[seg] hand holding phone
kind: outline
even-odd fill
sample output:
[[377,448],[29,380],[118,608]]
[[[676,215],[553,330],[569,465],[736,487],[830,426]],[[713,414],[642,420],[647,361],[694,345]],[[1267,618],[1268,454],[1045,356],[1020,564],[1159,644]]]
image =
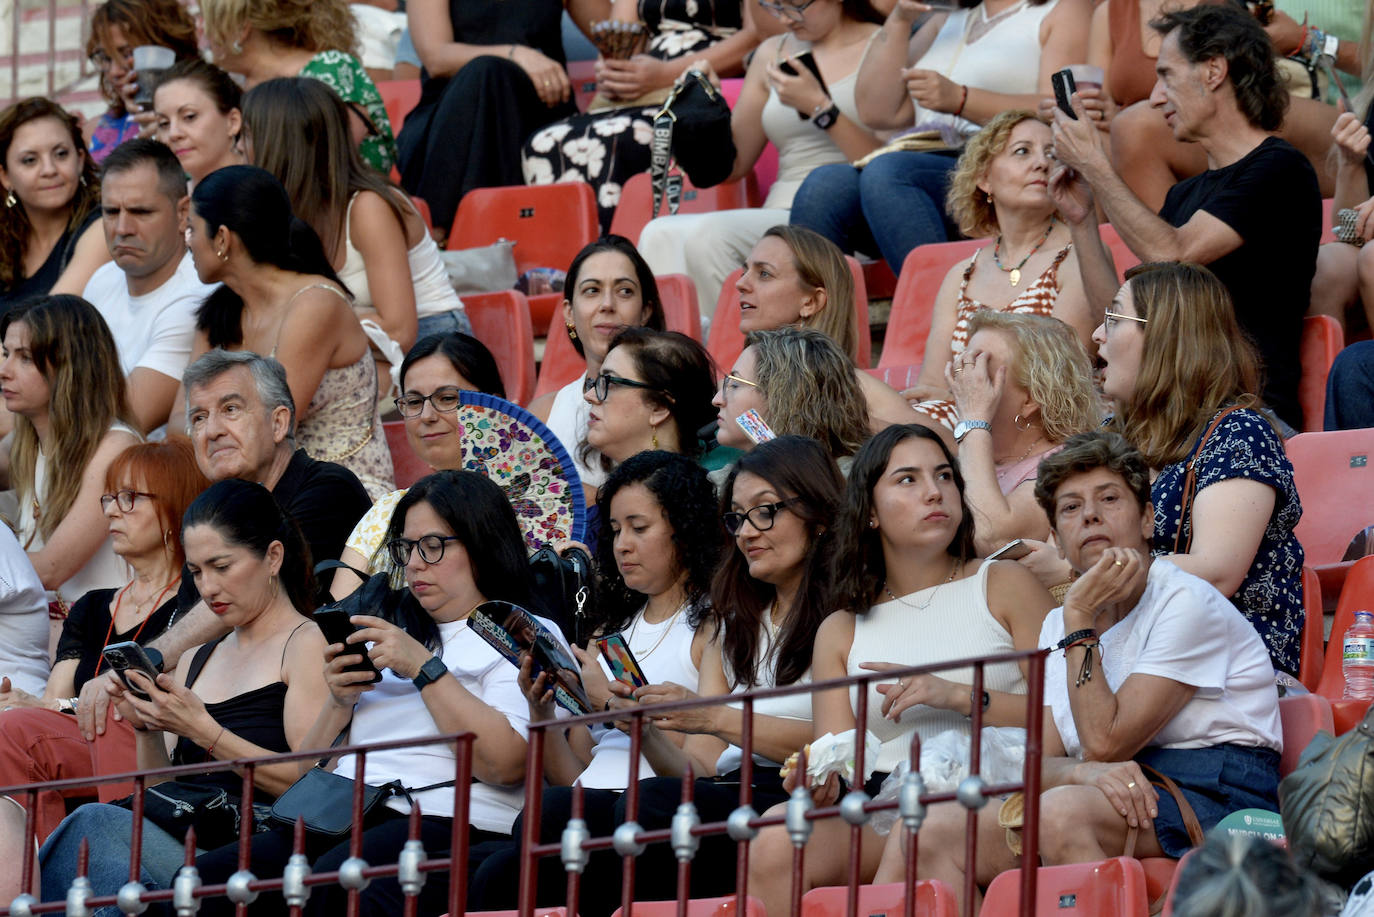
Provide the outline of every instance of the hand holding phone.
[[1030,554],[1034,550],[1021,539],[1015,539],[998,549],[987,557],[987,561],[998,560],[1018,560]]
[[362,658],[360,662],[344,667],[343,672],[371,672],[372,678],[367,683],[375,684],[381,680],[381,674],[369,656],[365,645],[360,643],[349,644],[346,639],[359,629],[351,621],[347,612],[337,606],[329,605],[316,610],[312,616],[329,645],[340,643],[344,645],[343,655],[360,654]]
[[161,671],[163,660],[161,653],[155,649],[146,648],[133,641],[125,641],[108,645],[102,651],[102,656],[109,667],[114,671],[131,695],[145,701],[150,699],[150,695],[130,680],[127,673],[132,669],[141,672],[151,681],[155,682]]
[[622,634],[613,633],[596,640],[597,647],[617,680],[633,688],[641,687],[649,683]]
[[1078,116],[1073,109],[1071,101],[1072,94],[1078,90],[1073,74],[1069,68],[1064,68],[1052,74],[1052,85],[1057,105],[1069,118],[1077,120]]

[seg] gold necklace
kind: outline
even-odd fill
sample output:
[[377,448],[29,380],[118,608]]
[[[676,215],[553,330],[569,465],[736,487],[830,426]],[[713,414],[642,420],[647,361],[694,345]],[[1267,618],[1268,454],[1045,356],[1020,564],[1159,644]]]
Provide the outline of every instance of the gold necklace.
[[932,604],[938,590],[955,579],[957,574],[961,571],[963,564],[962,560],[956,560],[947,579],[935,586],[926,602],[920,604],[912,602],[906,600],[905,596],[899,597],[894,594],[886,582],[884,584],[884,590],[890,599],[917,610],[924,610]]
[[[663,630],[654,644],[648,651],[635,654],[636,659],[643,660],[652,655],[662,644],[673,629],[674,624],[688,603],[684,601],[663,625]],[[629,645],[641,622],[645,622],[644,612],[636,617],[625,637],[626,644]],[[644,611],[647,612],[647,602]]]
[[998,235],[995,243],[993,256],[996,266],[1001,270],[1008,273],[1009,284],[1014,288],[1018,286],[1021,278],[1021,269],[1026,263],[1044,244],[1048,239],[1054,228],[1056,221],[1056,216],[1051,216],[1048,226],[1040,239],[1021,260],[1015,267],[1009,269],[1004,266],[1000,259],[1000,249],[1003,239],[1002,234]]
[[1001,460],[1003,461],[995,461],[995,465],[1002,466],[1013,465],[1018,464],[1028,458],[1033,448],[1043,440],[1043,435],[1038,435],[1030,444],[1022,455],[1013,461]]

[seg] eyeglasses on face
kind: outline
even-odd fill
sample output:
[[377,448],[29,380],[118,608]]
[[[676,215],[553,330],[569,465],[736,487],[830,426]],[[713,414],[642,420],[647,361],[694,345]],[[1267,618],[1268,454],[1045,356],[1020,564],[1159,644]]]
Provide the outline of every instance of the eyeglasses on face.
[[777,502],[757,505],[744,512],[728,512],[722,515],[722,521],[728,533],[732,535],[738,534],[746,521],[758,532],[768,531],[773,527],[777,516],[782,510],[798,501],[800,497],[793,497]]
[[745,379],[732,373],[728,373],[722,378],[720,392],[722,398],[728,398],[731,393],[738,391],[741,385],[746,385],[755,388],[759,387],[758,383],[750,380]]
[[396,538],[387,543],[388,553],[393,563],[398,567],[408,566],[413,550],[418,548],[421,559],[428,564],[435,564],[443,559],[446,542],[459,540],[457,536],[445,536],[430,534],[417,539]]
[[114,493],[103,494],[100,499],[102,511],[108,511],[111,504],[116,503],[122,512],[132,512],[137,497],[143,497],[149,499],[155,498],[154,494],[127,489],[122,489]]
[[425,402],[429,401],[437,412],[448,413],[456,411],[461,403],[461,389],[456,386],[441,386],[429,395],[424,396],[409,391],[393,400],[401,416],[408,418],[418,417],[423,411]]
[[780,18],[786,18],[799,23],[803,21],[805,11],[817,0],[809,0],[799,5],[794,5],[786,3],[775,3],[768,0],[759,0],[759,6]]
[[[108,71],[112,65],[112,59],[105,50],[97,50],[90,55],[89,60],[91,64],[97,71],[104,72]],[[133,51],[129,48],[120,48],[117,52],[122,62],[126,68],[131,68],[133,64]]]
[[1138,323],[1144,325],[1149,324],[1148,319],[1109,311],[1104,311],[1104,331],[1110,331],[1120,321],[1129,321]]
[[606,400],[613,385],[638,388],[649,390],[655,390],[655,386],[642,382],[619,376],[604,371],[595,377],[591,387],[598,402],[602,402]]

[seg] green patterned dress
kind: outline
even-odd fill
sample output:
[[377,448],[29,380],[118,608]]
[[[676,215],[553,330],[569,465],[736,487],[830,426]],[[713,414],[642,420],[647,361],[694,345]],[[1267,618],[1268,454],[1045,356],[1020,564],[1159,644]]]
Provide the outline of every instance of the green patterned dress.
[[370,123],[369,134],[359,143],[359,153],[365,162],[383,174],[388,174],[397,160],[396,144],[384,103],[378,90],[358,60],[353,56],[337,50],[328,50],[315,55],[300,72],[301,76],[317,79],[329,86],[352,108],[360,109]]

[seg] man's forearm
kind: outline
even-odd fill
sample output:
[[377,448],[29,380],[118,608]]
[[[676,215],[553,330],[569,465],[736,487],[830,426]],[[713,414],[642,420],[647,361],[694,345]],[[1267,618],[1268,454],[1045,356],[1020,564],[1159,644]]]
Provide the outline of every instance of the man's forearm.
[[1102,323],[1104,315],[1118,289],[1117,273],[1101,235],[1095,217],[1091,216],[1082,223],[1070,225],[1071,237],[1075,248],[1086,299],[1093,311],[1094,325]]
[[174,668],[183,653],[192,648],[208,642],[229,632],[230,628],[225,626],[201,600],[161,635],[149,643],[150,647],[158,650],[163,656],[164,670],[169,671]]
[[1179,242],[1178,230],[1162,219],[1142,203],[1110,165],[1105,163],[1097,165],[1084,175],[1109,221],[1132,252],[1144,262],[1183,260],[1183,255]]

